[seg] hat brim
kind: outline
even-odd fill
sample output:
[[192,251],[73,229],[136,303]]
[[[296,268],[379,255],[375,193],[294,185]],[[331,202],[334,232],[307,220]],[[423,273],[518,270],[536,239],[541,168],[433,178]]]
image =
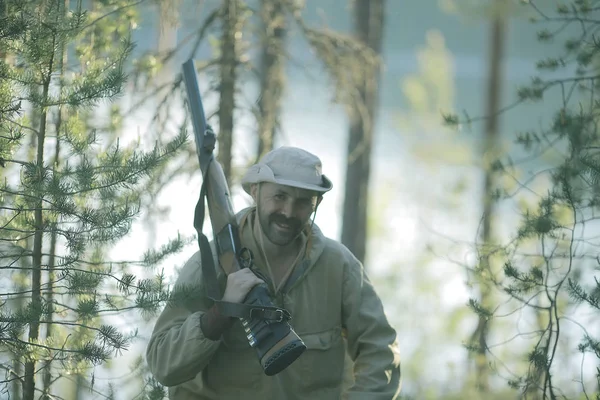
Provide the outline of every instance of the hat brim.
[[252,184],[261,183],[265,182],[283,185],[303,189],[317,192],[321,194],[330,191],[332,188],[332,182],[325,175],[321,175],[323,183],[322,185],[315,185],[293,180],[281,179],[274,177],[270,168],[262,164],[256,172],[256,165],[248,170],[241,183],[243,188],[246,193],[250,194],[250,189]]

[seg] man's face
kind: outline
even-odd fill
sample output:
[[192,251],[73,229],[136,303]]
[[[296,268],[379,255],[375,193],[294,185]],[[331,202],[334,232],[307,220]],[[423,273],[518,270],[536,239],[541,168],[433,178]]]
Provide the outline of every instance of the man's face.
[[258,185],[254,185],[252,189],[253,196],[256,200],[258,216],[260,225],[266,237],[273,243],[280,246],[284,246],[290,243],[297,238],[309,220],[311,215],[317,204],[317,197],[316,193],[308,190],[295,188],[287,186],[269,183],[262,183],[259,190]]

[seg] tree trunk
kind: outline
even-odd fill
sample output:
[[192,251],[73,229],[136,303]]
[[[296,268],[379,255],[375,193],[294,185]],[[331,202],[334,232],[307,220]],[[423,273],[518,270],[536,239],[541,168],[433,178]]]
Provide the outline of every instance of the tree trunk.
[[[22,395],[24,382],[23,377],[23,372],[24,360],[21,355],[14,354],[13,366],[14,376],[19,378],[12,381],[12,388],[11,392],[14,399],[24,399]],[[15,287],[15,292],[24,292],[27,288],[28,271],[32,271],[32,260],[28,257],[23,257],[20,260],[24,269],[17,272],[17,283]],[[37,137],[34,135],[30,135],[27,151],[27,155],[26,159],[31,162],[37,157],[36,150]],[[14,309],[18,310],[23,309],[25,305],[26,297],[18,296],[14,304]],[[33,245],[33,238],[29,235],[24,240],[24,247],[29,250]],[[39,121],[39,115],[34,108],[30,112],[32,123]]]
[[[546,376],[546,372],[545,370],[534,365],[531,365],[527,376],[530,380],[525,389],[523,398],[527,400],[543,400],[543,395],[540,389],[544,387],[544,383]],[[538,330],[542,333],[548,326],[548,322],[549,318],[546,318],[544,314],[541,310],[536,310],[536,322]],[[550,344],[550,337],[548,337],[543,346],[545,355],[548,359],[549,356]],[[545,307],[539,297],[536,300],[536,305],[541,308]]]
[[[0,20],[1,20],[7,17],[6,5],[4,0],[0,0]],[[8,59],[7,61],[8,56],[5,49],[4,48],[0,46],[0,60],[1,60],[8,63]]]
[[[47,318],[48,322],[46,326],[46,338],[51,338],[53,334],[53,317],[54,289],[57,241],[57,232],[53,229],[51,234],[48,264],[48,279],[46,301],[49,308],[49,312]],[[53,163],[53,169],[55,173],[59,169],[61,132],[63,117],[63,107],[59,106],[57,112],[57,117],[55,127],[56,141],[54,158]],[[51,360],[47,360],[44,366],[43,389],[44,396],[43,399],[52,399],[50,392],[52,380]],[[65,71],[64,67],[67,61],[67,53],[63,45],[58,62],[58,67],[59,75],[63,75]],[[63,12],[66,16],[70,5],[69,0],[64,0],[63,8]],[[60,93],[64,91],[61,83]]]
[[[499,122],[498,111],[500,107],[501,95],[501,87],[503,79],[502,72],[502,65],[504,52],[505,30],[505,19],[503,11],[495,12],[491,28],[488,81],[486,92],[486,113],[488,117],[486,121],[483,154],[484,162],[494,150],[498,148]],[[490,373],[487,356],[487,340],[490,327],[489,318],[479,314],[477,326],[472,336],[472,343],[477,349],[475,356],[475,370],[476,388],[482,395],[490,392],[489,379]],[[484,247],[492,242],[492,224],[494,203],[493,194],[495,185],[494,174],[488,165],[484,165],[483,217],[481,239]],[[493,305],[492,291],[493,283],[479,276],[478,281],[481,305],[486,309],[491,309]],[[481,260],[483,275],[493,274],[492,267],[488,256],[484,254]]]
[[[42,193],[39,193],[37,202],[34,213],[34,224],[35,228],[32,259],[32,274],[31,301],[33,313],[29,326],[29,342],[37,342],[39,337],[40,319],[40,315],[42,308],[41,283],[43,239],[44,228]],[[42,108],[40,118],[40,126],[37,138],[37,147],[36,162],[38,170],[38,180],[42,182],[44,163],[44,148],[46,132],[47,116],[46,106]],[[36,362],[32,360],[25,361],[23,392],[23,400],[33,400],[35,393],[35,370]],[[48,97],[51,75],[49,72],[44,78],[42,93],[42,100],[46,101]],[[49,71],[53,70],[51,61]]]
[[[359,99],[354,102],[351,109],[347,159],[345,193],[343,211],[342,243],[348,247],[361,262],[365,262],[366,250],[368,197],[371,157],[376,112],[378,107],[378,101],[380,74],[380,68],[375,68],[372,72],[365,75],[365,79],[357,89]],[[355,4],[354,15],[355,34],[358,40],[371,48],[378,56],[381,52],[384,20],[384,0],[356,0]]]
[[177,47],[177,37],[179,22],[179,15],[178,11],[181,1],[170,1],[163,1],[158,4],[159,14],[158,18],[159,32],[157,50],[160,55],[163,65],[156,78],[157,87],[166,86],[160,93],[168,91],[168,84],[172,81],[175,74],[175,67],[174,63],[175,59],[171,54]]
[[[10,378],[13,379],[11,383],[11,399],[22,399],[23,379],[23,356],[17,352],[12,354],[13,358],[12,365],[13,370]],[[31,269],[31,261],[29,257],[22,257],[18,260],[23,270],[15,272],[15,292],[24,292],[28,289],[27,284],[27,271]],[[24,308],[26,301],[26,296],[17,296],[12,302],[12,309],[19,310]],[[24,239],[25,247],[27,249],[31,248],[32,244],[32,237]],[[33,150],[34,143],[32,139],[28,149],[31,154]],[[35,155],[34,153],[32,156],[28,156],[28,160],[32,160]]]
[[259,110],[258,133],[257,161],[266,153],[273,149],[277,126],[280,115],[281,100],[283,95],[285,80],[285,51],[284,46],[286,30],[286,17],[281,0],[262,0],[261,17],[265,35],[263,41],[260,69],[260,80],[261,90],[258,105]]
[[241,33],[240,28],[240,5],[237,0],[224,0],[222,19],[223,23],[221,42],[220,77],[220,91],[218,117],[219,115],[218,150],[217,160],[222,165],[224,173],[228,183],[231,184],[232,146],[234,119],[236,82],[236,70],[238,59],[237,55],[238,49],[238,38]]

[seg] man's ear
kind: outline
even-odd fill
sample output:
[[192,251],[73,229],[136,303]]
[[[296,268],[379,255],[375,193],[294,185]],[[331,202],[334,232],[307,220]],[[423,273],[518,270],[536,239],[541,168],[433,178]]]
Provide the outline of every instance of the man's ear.
[[254,183],[252,183],[250,189],[250,194],[253,199],[255,203],[257,203],[258,195],[258,184]]

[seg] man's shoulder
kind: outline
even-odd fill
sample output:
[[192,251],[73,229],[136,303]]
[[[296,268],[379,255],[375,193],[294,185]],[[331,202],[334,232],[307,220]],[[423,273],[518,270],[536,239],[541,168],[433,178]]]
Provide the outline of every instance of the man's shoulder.
[[326,236],[319,231],[319,240],[322,244],[323,250],[323,255],[331,257],[335,260],[339,260],[341,263],[348,264],[361,264],[358,260],[346,245],[337,240],[330,237]]
[[199,250],[196,250],[187,260],[178,272],[177,284],[189,284],[201,280],[201,254]]
[[344,253],[349,252],[349,249],[342,243],[337,240],[330,237],[324,236],[323,237],[324,250],[332,252],[337,252],[341,254],[346,254]]

